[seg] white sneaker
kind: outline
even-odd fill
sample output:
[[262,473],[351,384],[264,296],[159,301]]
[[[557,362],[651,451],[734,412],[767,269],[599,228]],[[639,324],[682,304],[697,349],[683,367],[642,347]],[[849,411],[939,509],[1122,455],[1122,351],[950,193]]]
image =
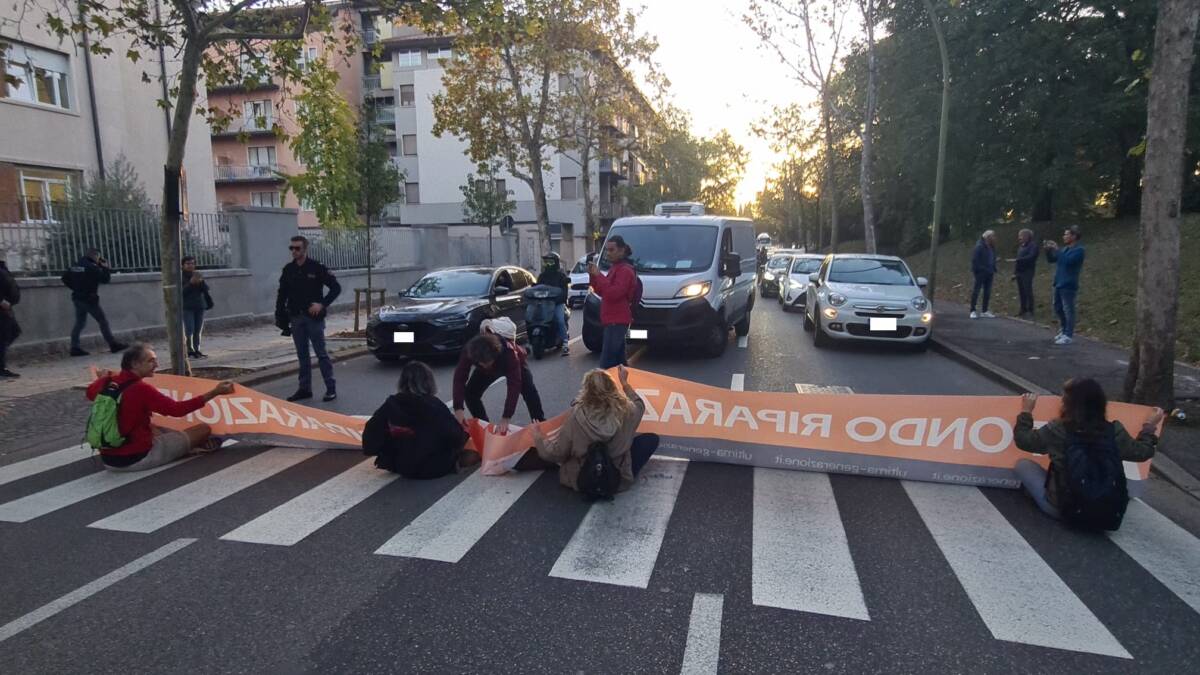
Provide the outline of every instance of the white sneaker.
[[996,315],[992,313],[989,311],[984,311],[981,316],[984,318],[996,318]]
[[1063,335],[1054,340],[1056,345],[1068,345],[1072,343],[1072,338],[1067,336]]
[[971,311],[970,314],[969,318],[972,319],[978,319],[979,317],[978,313],[974,311]]
[[1064,335],[1061,331],[1055,335],[1052,339],[1053,342],[1056,342],[1065,336]]

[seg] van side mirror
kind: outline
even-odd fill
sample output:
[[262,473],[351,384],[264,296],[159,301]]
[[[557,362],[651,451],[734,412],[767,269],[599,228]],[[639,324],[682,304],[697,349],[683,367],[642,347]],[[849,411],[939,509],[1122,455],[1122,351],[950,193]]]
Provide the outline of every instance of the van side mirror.
[[720,276],[727,277],[734,279],[738,278],[741,274],[741,257],[736,253],[728,253],[721,256],[721,269],[719,270]]
[[819,285],[819,273],[809,273],[808,277],[809,281],[815,285]]
[[927,278],[923,277],[917,277],[916,281],[919,288],[923,288],[927,287],[929,282]]

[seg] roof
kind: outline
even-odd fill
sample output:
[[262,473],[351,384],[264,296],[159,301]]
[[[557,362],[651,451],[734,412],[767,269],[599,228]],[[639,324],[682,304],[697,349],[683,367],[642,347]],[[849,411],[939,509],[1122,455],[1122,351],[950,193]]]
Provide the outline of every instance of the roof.
[[846,254],[832,254],[835,259],[856,259],[879,260],[902,260],[898,256],[871,254],[848,253]]
[[623,217],[614,222],[613,227],[620,225],[662,225],[666,224],[704,226],[718,226],[724,222],[731,221],[753,223],[749,219],[733,216],[706,215],[699,216],[686,215],[670,216],[655,216],[651,215]]

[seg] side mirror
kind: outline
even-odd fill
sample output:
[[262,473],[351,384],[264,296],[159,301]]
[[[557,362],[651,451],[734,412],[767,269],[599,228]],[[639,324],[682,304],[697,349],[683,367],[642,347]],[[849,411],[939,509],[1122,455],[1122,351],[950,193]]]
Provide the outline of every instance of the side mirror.
[[721,258],[721,266],[720,275],[728,278],[736,279],[741,273],[741,259],[739,255],[735,253],[724,254]]
[[810,273],[808,276],[809,281],[815,285],[819,285],[819,273]]
[[506,286],[497,286],[494,290],[493,295],[497,297],[507,295],[511,292],[510,288]]
[[928,279],[924,277],[917,277],[916,281],[919,288],[924,288],[928,286]]

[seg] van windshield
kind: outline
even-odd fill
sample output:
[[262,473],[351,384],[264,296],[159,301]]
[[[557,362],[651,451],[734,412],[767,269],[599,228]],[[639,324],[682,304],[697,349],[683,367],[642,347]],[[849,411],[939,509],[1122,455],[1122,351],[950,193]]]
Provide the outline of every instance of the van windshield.
[[[656,224],[622,226],[616,231],[634,251],[630,262],[634,264],[639,273],[650,274],[672,274],[700,272],[710,268],[715,252],[718,228],[714,226]],[[600,268],[606,270],[610,267],[609,260],[601,260]]]

